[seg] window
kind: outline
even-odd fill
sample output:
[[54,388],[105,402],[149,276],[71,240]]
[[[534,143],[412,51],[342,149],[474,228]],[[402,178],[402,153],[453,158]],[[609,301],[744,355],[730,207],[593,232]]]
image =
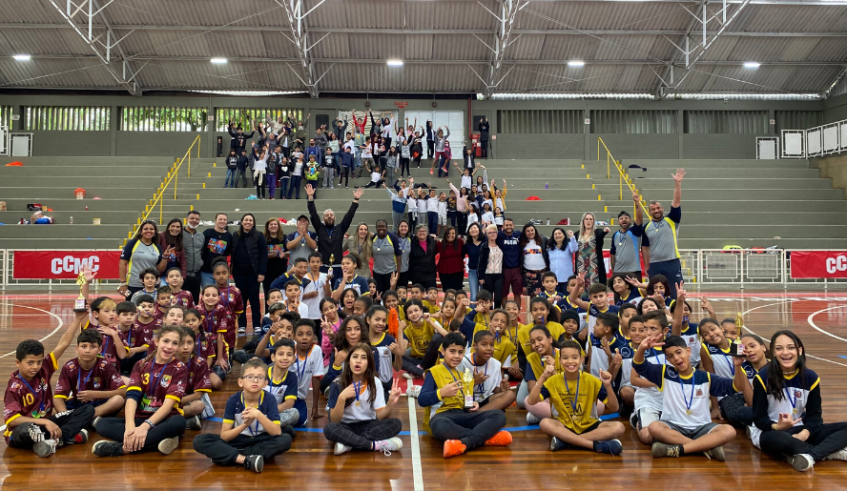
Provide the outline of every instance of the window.
[[752,134],[765,135],[769,133],[768,111],[685,111],[684,120],[684,132],[688,134],[723,134],[727,133],[738,134]]
[[0,127],[4,127],[11,128],[11,124],[12,106],[0,106]]
[[578,110],[499,110],[497,121],[497,133],[510,134],[540,134],[583,133],[582,111]]
[[676,133],[676,110],[593,110],[591,114],[591,133],[600,134],[671,134]]
[[281,115],[283,118],[290,117],[296,121],[300,120],[304,120],[305,115],[302,109],[286,108],[268,109],[270,108],[216,108],[216,131],[223,132],[227,131],[228,122],[232,121],[241,126],[247,132],[251,131],[252,121],[264,122],[269,118],[275,122]]
[[110,127],[110,107],[69,107],[35,106],[26,108],[25,130],[30,131],[108,131]]
[[120,130],[124,131],[167,132],[200,132],[206,130],[208,109],[196,107],[191,108],[179,107],[123,107],[122,112]]

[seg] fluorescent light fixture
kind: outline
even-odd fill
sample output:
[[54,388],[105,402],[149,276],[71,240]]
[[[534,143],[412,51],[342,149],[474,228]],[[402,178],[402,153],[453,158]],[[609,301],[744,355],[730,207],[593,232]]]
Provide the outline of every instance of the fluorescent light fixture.
[[279,96],[305,94],[309,93],[305,91],[239,91],[217,90],[188,90],[188,92],[228,96],[247,96],[256,97]]
[[225,58],[213,58],[209,61],[214,64],[225,64],[229,61]]
[[822,100],[821,95],[816,93],[675,93],[667,97],[668,99],[681,100],[757,100],[780,101],[796,100],[805,101]]
[[585,62],[580,60],[573,60],[567,62],[567,65],[571,67],[583,67],[585,64]]
[[760,67],[760,63],[758,62],[744,62],[743,66],[746,68],[756,68]]
[[399,59],[391,59],[387,60],[387,65],[393,67],[399,67],[404,65],[404,61]]
[[13,55],[13,58],[18,61],[30,61],[31,59],[31,55],[29,54],[15,54],[17,55]]
[[510,100],[522,100],[526,101],[533,100],[654,100],[654,95],[647,93],[496,93],[491,96],[490,100],[499,100],[503,101]]

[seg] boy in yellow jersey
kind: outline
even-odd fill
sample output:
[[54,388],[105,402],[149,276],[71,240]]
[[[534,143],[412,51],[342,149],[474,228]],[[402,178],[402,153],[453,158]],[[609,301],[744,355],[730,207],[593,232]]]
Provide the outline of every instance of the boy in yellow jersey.
[[466,409],[465,397],[473,398],[473,394],[467,394],[462,380],[463,374],[457,370],[464,357],[466,339],[462,334],[454,332],[445,335],[440,346],[444,361],[428,370],[418,400],[420,405],[428,409],[425,415],[424,426],[434,438],[444,441],[443,454],[445,458],[456,456],[483,445],[506,446],[512,442],[511,434],[502,430],[506,423],[505,414],[500,411],[480,411],[479,403],[475,401]]
[[553,437],[550,446],[551,452],[573,447],[591,449],[601,453],[616,455],[622,454],[622,445],[618,439],[626,430],[621,422],[601,422],[597,414],[596,401],[601,400],[610,411],[617,411],[618,403],[611,385],[612,377],[609,372],[601,371],[599,379],[581,370],[582,356],[579,344],[574,341],[565,341],[560,350],[560,363],[563,369],[563,373],[557,373],[555,365],[547,364],[537,383],[530,392],[526,403],[533,405],[544,399],[550,399],[558,414],[556,418],[544,418],[540,423],[541,430]]
[[[472,335],[469,339],[475,340],[479,332],[489,332],[493,337],[493,351],[491,355],[494,359],[498,361],[504,374],[511,367],[513,355],[516,353],[516,347],[509,339],[506,333],[508,326],[508,315],[504,310],[497,309],[492,314],[488,327],[478,323],[474,324],[474,329]],[[470,351],[474,352],[476,343],[474,341],[474,348]]]
[[422,302],[425,308],[428,309],[430,314],[436,314],[440,309],[438,302],[438,289],[434,287],[427,288],[426,297]]

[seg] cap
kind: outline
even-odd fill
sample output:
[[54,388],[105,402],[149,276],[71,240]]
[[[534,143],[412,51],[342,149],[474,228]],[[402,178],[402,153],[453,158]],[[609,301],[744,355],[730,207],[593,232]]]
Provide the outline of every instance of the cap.
[[622,211],[618,214],[617,218],[619,219],[622,216],[626,216],[630,218],[631,218],[631,215],[626,211]]
[[565,319],[571,319],[575,321],[579,326],[580,320],[578,313],[574,310],[570,309],[567,309],[562,311],[560,318],[560,323],[564,323]]
[[306,220],[307,222],[309,221],[309,217],[303,214],[301,214],[297,219],[298,223],[301,220]]

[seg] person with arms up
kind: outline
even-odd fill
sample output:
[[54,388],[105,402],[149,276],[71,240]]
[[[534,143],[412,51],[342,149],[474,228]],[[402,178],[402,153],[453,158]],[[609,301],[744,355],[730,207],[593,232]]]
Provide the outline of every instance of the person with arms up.
[[[639,280],[642,278],[640,249],[641,245],[642,227],[637,226],[633,227],[633,219],[627,211],[621,211],[618,216],[619,230],[612,235],[612,243],[610,251],[610,262],[612,270],[617,275],[621,275]],[[635,204],[636,221],[643,222],[643,214],[638,193],[633,193],[633,200]]]
[[683,281],[678,243],[678,227],[681,220],[681,183],[685,175],[684,169],[679,168],[673,176],[674,182],[673,200],[670,213],[665,217],[663,205],[658,201],[650,201],[649,208],[650,222],[643,224],[636,215],[635,226],[643,228],[642,247],[642,253],[648,278],[661,274],[668,279],[671,288],[670,297],[676,299],[676,292],[675,285]]
[[[355,189],[353,197],[353,202],[339,225],[335,225],[335,213],[330,209],[324,211],[322,220],[318,215],[314,199],[315,189],[307,187],[306,191],[308,198],[308,209],[313,228],[318,237],[318,250],[321,254],[324,264],[333,267],[333,276],[337,278],[341,276],[340,264],[343,253],[343,248],[344,237],[354,217],[359,205],[359,200],[364,192],[362,188]],[[329,262],[332,257],[332,263]]]
[[489,121],[486,116],[478,125],[478,129],[480,133],[480,141],[481,158],[488,158],[487,154],[490,137],[490,126]]

